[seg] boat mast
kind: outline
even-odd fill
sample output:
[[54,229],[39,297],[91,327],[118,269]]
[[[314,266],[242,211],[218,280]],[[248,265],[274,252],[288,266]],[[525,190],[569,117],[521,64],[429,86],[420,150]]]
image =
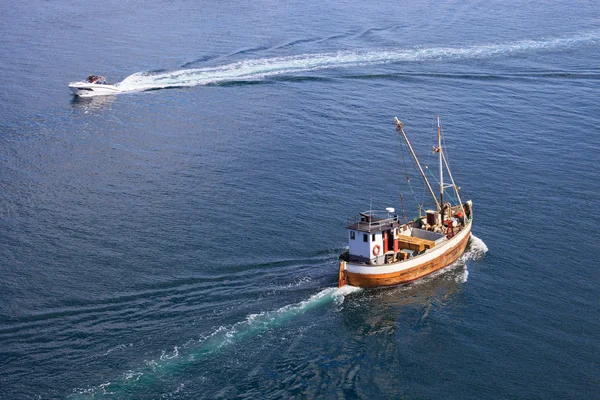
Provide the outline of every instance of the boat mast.
[[428,188],[439,210],[441,211],[440,203],[439,203],[435,194],[432,188],[429,183],[427,178],[423,170],[413,149],[403,129],[403,123],[395,116],[396,129],[402,133],[410,151]]
[[443,196],[444,192],[443,173],[442,154],[441,137],[440,118],[438,115],[437,120],[438,126],[437,124],[438,146],[437,151],[439,154],[439,162],[440,184],[440,214],[441,221],[442,225],[444,221],[444,201]]
[[[456,195],[461,208],[462,210],[463,208],[463,203],[460,196],[459,192],[459,188],[457,187],[453,178],[453,176],[449,167],[445,154],[443,154],[443,158],[444,162],[445,165],[452,183],[452,186]],[[462,219],[464,224],[466,224],[465,218],[464,215]]]

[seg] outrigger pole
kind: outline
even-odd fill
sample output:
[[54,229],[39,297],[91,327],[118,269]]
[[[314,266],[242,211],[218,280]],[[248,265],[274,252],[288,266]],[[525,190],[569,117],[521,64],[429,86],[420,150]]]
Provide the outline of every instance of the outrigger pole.
[[403,124],[396,116],[395,118],[396,126],[396,130],[402,133],[410,151],[416,163],[425,182],[434,200],[439,211],[441,212],[442,210],[435,194],[432,188],[429,183],[427,178],[423,170],[413,149],[403,129]]

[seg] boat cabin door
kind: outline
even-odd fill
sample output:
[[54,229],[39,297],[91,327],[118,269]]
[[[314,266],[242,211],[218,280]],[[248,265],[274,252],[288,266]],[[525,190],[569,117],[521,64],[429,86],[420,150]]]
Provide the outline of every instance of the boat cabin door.
[[384,231],[383,234],[384,252],[392,251],[396,254],[399,250],[398,241],[397,237],[395,237],[395,229],[390,229],[392,230]]

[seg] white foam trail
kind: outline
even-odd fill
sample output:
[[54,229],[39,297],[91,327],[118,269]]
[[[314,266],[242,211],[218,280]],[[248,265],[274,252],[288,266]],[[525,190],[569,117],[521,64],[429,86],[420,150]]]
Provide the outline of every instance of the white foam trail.
[[276,310],[263,312],[256,314],[251,314],[243,321],[234,324],[231,328],[227,329],[220,328],[215,333],[222,337],[224,329],[225,339],[217,347],[221,347],[241,338],[253,332],[261,332],[272,328],[278,326],[296,316],[304,313],[312,309],[332,301],[338,305],[343,303],[345,296],[363,290],[359,288],[348,286],[340,288],[327,288],[312,296],[308,299],[295,304],[287,305]]
[[130,343],[129,344],[129,345],[124,344],[120,344],[114,347],[107,350],[102,356],[106,356],[114,351],[125,349],[125,348],[130,347],[134,344]]
[[455,278],[456,283],[466,283],[468,279],[469,273],[466,264],[467,260],[481,260],[488,251],[487,245],[479,238],[471,233],[469,247],[453,265],[453,266],[460,265],[464,265],[464,269]]
[[[469,245],[463,254],[453,263],[443,268],[420,280],[415,281],[411,284],[414,286],[426,282],[433,278],[436,278],[441,275],[451,277],[458,283],[466,283],[468,279],[469,273],[466,262],[470,260],[479,260],[483,258],[488,249],[487,245],[479,238],[473,234],[471,234]],[[459,273],[454,276],[448,273],[449,270],[458,270],[459,267],[462,268]]]
[[461,274],[457,275],[456,279],[454,280],[458,283],[466,283],[468,279],[469,273],[467,268],[465,266],[465,268]]
[[[350,294],[361,291],[362,289],[349,286],[341,288],[330,288],[324,289],[305,300],[298,303],[287,305],[276,310],[247,315],[245,320],[236,323],[229,327],[220,327],[194,345],[189,343],[182,347],[188,351],[181,350],[176,345],[171,353],[163,351],[158,360],[145,361],[145,366],[137,370],[129,370],[124,373],[122,379],[116,382],[108,382],[92,388],[80,388],[75,390],[76,396],[93,397],[98,394],[118,394],[118,392],[130,393],[133,386],[140,385],[145,377],[150,383],[154,377],[164,374],[194,362],[206,354],[211,353],[231,344],[238,342],[249,335],[258,334],[281,325],[293,318],[319,306],[333,302],[338,305],[343,303],[345,297]],[[106,392],[109,387],[112,392]]]
[[533,40],[526,40],[497,44],[480,45],[465,47],[425,47],[421,48],[361,51],[341,51],[333,53],[308,54],[284,57],[275,57],[240,61],[216,67],[188,69],[159,73],[138,72],[131,75],[116,85],[123,92],[129,92],[174,87],[183,87],[249,80],[258,80],[273,76],[336,68],[344,68],[402,62],[442,61],[481,58],[543,50],[554,50],[594,43],[600,41],[600,32],[595,31],[568,37]]
[[488,251],[488,246],[483,242],[484,241],[473,234],[471,234],[470,245],[468,250],[464,252],[462,256],[458,259],[464,263],[468,260],[481,260]]
[[136,381],[140,379],[140,378],[143,374],[142,372],[138,372],[130,370],[131,371],[127,371],[124,375],[124,379],[127,380],[129,380],[135,378],[134,380]]
[[[305,300],[298,303],[287,305],[275,310],[248,315],[245,320],[236,323],[229,327],[225,327],[221,326],[205,338],[201,339],[199,344],[194,349],[187,354],[189,360],[193,360],[202,355],[232,344],[249,335],[263,332],[281,325],[296,316],[305,313],[310,310],[328,303],[333,302],[338,305],[343,303],[345,296],[363,290],[358,288],[348,286],[341,288],[330,288],[324,289]],[[166,361],[164,357],[160,357],[162,361]],[[176,358],[175,356],[168,359]]]

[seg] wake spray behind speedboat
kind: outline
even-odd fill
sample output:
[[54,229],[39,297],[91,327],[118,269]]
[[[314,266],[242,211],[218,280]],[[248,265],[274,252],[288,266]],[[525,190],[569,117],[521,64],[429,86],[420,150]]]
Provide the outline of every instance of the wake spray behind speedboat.
[[77,82],[72,82],[68,84],[69,88],[74,95],[83,97],[90,96],[107,95],[111,95],[119,93],[120,91],[117,87],[108,83],[105,77],[97,76],[91,74],[85,81]]

